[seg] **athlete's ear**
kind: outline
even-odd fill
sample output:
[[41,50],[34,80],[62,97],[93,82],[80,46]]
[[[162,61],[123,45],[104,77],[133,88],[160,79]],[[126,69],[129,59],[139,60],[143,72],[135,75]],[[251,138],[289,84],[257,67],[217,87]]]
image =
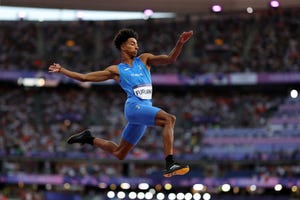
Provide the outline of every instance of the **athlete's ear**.
[[120,46],[120,50],[123,51],[126,45],[126,42],[128,41],[123,42]]
[[124,46],[123,43],[120,47],[120,51],[124,51]]

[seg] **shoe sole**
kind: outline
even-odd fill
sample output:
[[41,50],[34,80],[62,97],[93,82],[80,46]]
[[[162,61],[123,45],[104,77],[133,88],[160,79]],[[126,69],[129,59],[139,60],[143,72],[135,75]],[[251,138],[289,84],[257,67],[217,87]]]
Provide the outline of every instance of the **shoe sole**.
[[164,173],[164,177],[169,178],[175,175],[184,175],[189,172],[190,168],[189,167],[186,167],[179,169],[169,173],[165,174]]

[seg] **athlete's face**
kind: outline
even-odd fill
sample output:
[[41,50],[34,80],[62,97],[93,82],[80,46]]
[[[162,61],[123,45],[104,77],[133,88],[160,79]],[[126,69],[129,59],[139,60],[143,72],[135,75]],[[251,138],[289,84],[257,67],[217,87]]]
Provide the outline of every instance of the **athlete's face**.
[[130,38],[125,42],[124,42],[121,48],[122,48],[122,52],[123,51],[130,55],[131,56],[135,57],[136,55],[137,57],[138,49],[139,49],[137,41],[135,38]]

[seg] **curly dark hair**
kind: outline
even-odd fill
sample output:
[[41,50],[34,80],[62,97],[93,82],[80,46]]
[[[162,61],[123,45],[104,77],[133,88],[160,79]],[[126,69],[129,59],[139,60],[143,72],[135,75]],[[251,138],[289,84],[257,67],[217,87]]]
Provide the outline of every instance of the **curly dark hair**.
[[138,39],[138,35],[134,30],[126,28],[120,30],[119,31],[116,35],[113,40],[115,47],[119,50],[121,49],[121,45],[125,42],[130,38],[135,38],[136,40]]

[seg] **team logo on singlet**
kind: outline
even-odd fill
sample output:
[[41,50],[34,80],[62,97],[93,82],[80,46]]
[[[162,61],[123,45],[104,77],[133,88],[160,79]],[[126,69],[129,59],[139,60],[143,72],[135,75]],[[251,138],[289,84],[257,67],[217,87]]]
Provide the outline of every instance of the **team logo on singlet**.
[[138,85],[133,88],[134,94],[141,99],[152,99],[152,85],[150,84],[145,84],[141,85]]

